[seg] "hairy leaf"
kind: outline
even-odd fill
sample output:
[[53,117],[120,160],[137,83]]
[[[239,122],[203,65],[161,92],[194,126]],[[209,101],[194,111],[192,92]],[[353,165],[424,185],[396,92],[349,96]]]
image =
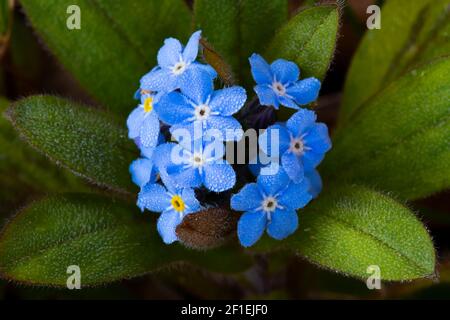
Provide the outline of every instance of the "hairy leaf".
[[[132,97],[138,86],[140,77],[156,63],[156,53],[166,37],[178,37],[185,40],[189,31],[190,13],[183,0],[135,0],[131,1],[107,0],[22,0],[21,3],[33,26],[51,50],[68,70],[72,73],[85,89],[102,103],[106,107],[123,115],[128,113],[133,102]],[[68,7],[76,4],[80,10],[81,29],[68,29],[67,22],[73,22],[75,10],[67,13]]]
[[9,122],[3,117],[3,113],[10,104],[10,102],[0,97],[0,214],[8,214],[11,208],[23,203],[29,197],[37,193],[63,192],[76,191],[87,191],[88,189],[82,180],[66,170],[57,167],[21,140]]
[[354,181],[370,185],[382,190],[392,191],[397,195],[407,199],[421,198],[446,188],[450,187],[450,58],[443,58],[411,71],[373,98],[364,109],[360,109],[350,124],[335,133],[333,149],[326,157],[323,169],[325,174],[332,179]]
[[324,267],[356,277],[365,279],[372,275],[367,272],[368,267],[374,265],[379,266],[382,280],[389,280],[400,281],[432,276],[435,270],[435,254],[432,242],[425,228],[410,210],[387,196],[359,186],[339,186],[335,185],[324,191],[320,198],[303,210],[299,211],[299,231],[282,242],[266,238],[257,250],[267,250],[279,247],[287,248],[305,257],[309,260]]
[[334,6],[317,6],[302,11],[294,17],[279,31],[271,42],[266,55],[269,61],[282,58],[296,62],[300,68],[302,77],[309,77],[313,76],[322,80],[333,58],[339,24],[339,16],[338,9]]
[[[156,230],[154,219],[146,218],[136,209],[120,202],[93,195],[72,194],[63,196],[52,197],[33,204],[19,213],[5,228],[0,237],[0,274],[5,278],[30,284],[57,286],[65,286],[68,277],[67,270],[68,266],[75,265],[80,266],[82,286],[90,286],[137,276],[163,268],[177,262],[189,262],[217,272],[240,272],[249,266],[249,258],[236,249],[224,247],[206,252],[194,251],[175,244],[170,246],[163,243]],[[144,216],[151,217],[152,213]]]
[[127,139],[127,135],[124,126],[102,112],[59,98],[50,96],[33,96],[19,101],[8,109],[7,116],[24,138],[34,147],[45,154],[57,163],[96,184],[122,192],[133,190],[128,171],[128,167],[137,152],[131,141]]
[[348,75],[345,87],[340,116],[341,125],[348,122],[358,109],[365,107],[374,95],[408,70],[427,63],[436,58],[450,55],[450,0],[425,0],[421,1],[400,0],[396,1],[388,1],[382,10],[381,19],[382,26],[380,30],[368,30],[353,59]]
[[235,74],[240,76],[242,80],[250,81],[251,76],[248,58],[253,52],[262,53],[278,28],[287,20],[288,12],[288,2],[284,0],[196,0],[194,3],[194,17],[196,29],[202,29],[205,37],[233,68]]

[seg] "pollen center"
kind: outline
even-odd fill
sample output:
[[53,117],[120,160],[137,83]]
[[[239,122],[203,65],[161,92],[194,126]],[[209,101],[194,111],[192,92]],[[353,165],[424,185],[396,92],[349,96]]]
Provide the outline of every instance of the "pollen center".
[[275,92],[276,94],[281,96],[285,95],[286,91],[286,89],[282,83],[276,81],[272,83],[272,88]]
[[211,112],[211,110],[209,106],[204,104],[202,104],[195,107],[195,116],[196,120],[203,121],[201,120],[206,120],[209,116]]
[[171,204],[175,211],[179,212],[183,212],[185,209],[185,204],[181,197],[178,195],[174,195],[171,200]]
[[292,139],[290,145],[290,151],[296,154],[296,155],[300,155],[303,154],[304,148],[304,143],[302,139],[298,138],[294,139]]
[[147,113],[151,112],[153,109],[153,98],[151,97],[149,97],[145,99],[144,104],[144,111]]
[[185,62],[183,61],[179,61],[179,62],[175,64],[172,68],[172,73],[176,75],[178,75],[184,72],[187,66]]
[[278,204],[276,198],[272,197],[267,197],[263,200],[262,205],[262,207],[263,211],[268,212],[272,212],[276,210]]

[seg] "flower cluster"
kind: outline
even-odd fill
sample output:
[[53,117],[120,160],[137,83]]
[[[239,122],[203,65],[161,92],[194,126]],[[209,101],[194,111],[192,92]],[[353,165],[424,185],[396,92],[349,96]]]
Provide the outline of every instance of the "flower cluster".
[[[231,198],[231,209],[244,212],[238,223],[238,236],[242,245],[248,247],[257,242],[267,228],[267,234],[275,239],[280,240],[292,234],[298,228],[298,218],[296,210],[304,207],[320,193],[322,186],[321,177],[315,169],[323,159],[325,154],[331,147],[327,126],[316,122],[316,114],[312,111],[299,107],[317,99],[320,88],[320,82],[314,78],[299,80],[300,71],[295,63],[281,59],[276,60],[270,66],[260,55],[254,54],[250,57],[252,74],[257,84],[254,88],[261,104],[273,107],[277,110],[280,105],[299,110],[285,123],[277,123],[269,127],[259,138],[259,145],[263,154],[282,164],[275,172],[263,172],[263,166],[259,163],[251,166],[251,172],[257,176],[256,183],[247,184],[240,191]],[[278,139],[271,139],[274,134]]]
[[[196,198],[195,189],[203,188],[213,192],[222,192],[230,189],[236,184],[236,175],[231,165],[224,160],[224,146],[223,141],[227,140],[225,129],[241,130],[241,124],[231,116],[243,106],[247,98],[245,90],[238,86],[214,90],[214,81],[218,74],[211,66],[197,62],[201,32],[197,31],[190,38],[185,48],[178,40],[172,38],[166,39],[157,56],[158,65],[142,78],[136,96],[140,103],[136,109],[129,115],[127,122],[130,137],[141,150],[141,158],[133,162],[130,167],[131,179],[141,188],[137,203],[143,212],[145,209],[155,212],[161,212],[157,225],[158,230],[165,243],[171,243],[177,240],[176,228],[186,215],[197,212],[203,208]],[[165,143],[164,133],[170,134],[177,143]],[[220,135],[208,136],[212,133],[219,131]]]
[[[197,197],[232,190],[237,181],[235,170],[225,158],[225,143],[241,140],[243,132],[236,115],[248,115],[249,111],[240,113],[247,99],[245,88],[237,86],[227,87],[215,90],[214,86],[217,73],[211,66],[197,61],[201,31],[197,31],[190,38],[185,47],[177,40],[172,38],[166,39],[157,56],[158,65],[140,79],[140,87],[135,96],[140,102],[128,117],[129,138],[134,140],[141,152],[141,157],[131,164],[130,171],[133,182],[140,187],[137,204],[140,209],[161,213],[156,226],[164,242],[168,244],[177,241],[176,229],[186,215],[195,213],[205,209],[205,204],[200,203]],[[249,169],[256,177],[256,182],[247,184],[229,200],[232,210],[245,211],[238,223],[238,237],[243,246],[251,246],[260,238],[266,229],[268,234],[275,239],[284,239],[298,228],[297,210],[305,206],[321,192],[322,182],[316,168],[331,147],[327,126],[316,122],[315,112],[300,107],[317,99],[321,83],[315,78],[299,80],[300,70],[295,63],[280,58],[269,65],[260,55],[254,54],[249,59],[253,77],[257,84],[254,89],[262,108],[278,109],[282,106],[299,110],[285,123],[277,123],[267,128],[258,138],[260,153],[277,164],[276,170],[268,170],[269,164],[259,161],[255,164],[249,164]]]

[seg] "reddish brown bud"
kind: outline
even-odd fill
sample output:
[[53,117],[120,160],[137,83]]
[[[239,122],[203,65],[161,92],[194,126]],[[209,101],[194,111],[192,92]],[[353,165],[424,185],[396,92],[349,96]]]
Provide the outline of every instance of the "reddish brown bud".
[[230,210],[222,208],[210,208],[199,212],[185,216],[183,222],[177,227],[176,232],[179,239],[185,246],[197,249],[208,249],[220,246],[221,245],[236,234],[237,224],[239,214]]

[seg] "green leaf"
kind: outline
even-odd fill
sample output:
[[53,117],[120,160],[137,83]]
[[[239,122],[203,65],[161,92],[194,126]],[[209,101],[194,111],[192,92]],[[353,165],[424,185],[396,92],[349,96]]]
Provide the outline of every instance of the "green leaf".
[[289,249],[315,263],[327,268],[356,277],[366,279],[368,278],[367,268],[372,265],[379,265],[382,279],[398,281],[415,279],[434,275],[435,269],[435,254],[432,242],[425,228],[410,210],[387,196],[359,186],[339,186],[335,185],[324,191],[319,198],[303,210],[299,211],[299,220],[300,226],[297,232],[282,242],[266,238],[257,250],[267,250],[282,247]]
[[8,109],[7,114],[9,119],[20,133],[33,147],[42,152],[57,163],[96,184],[121,192],[128,190],[134,190],[131,183],[128,168],[132,160],[137,157],[137,150],[128,138],[123,124],[119,123],[107,114],[60,98],[49,96],[33,96],[19,101]]
[[421,1],[400,0],[396,1],[387,1],[381,12],[381,30],[368,30],[355,55],[350,68],[345,86],[340,116],[340,125],[347,123],[359,108],[363,108],[377,93],[408,70],[427,63],[436,58],[445,56],[450,54],[450,0],[425,0]]
[[10,28],[11,14],[12,2],[9,0],[0,0],[0,46],[2,43],[3,37],[8,33]]
[[11,103],[0,96],[0,215],[9,213],[11,209],[23,204],[24,200],[37,194],[60,192],[88,191],[88,188],[81,179],[75,176],[70,172],[56,166],[21,140],[11,125],[2,115],[4,111]]
[[[138,86],[140,78],[156,63],[156,53],[166,37],[177,37],[185,40],[189,31],[190,21],[190,13],[183,0],[137,0],[131,1],[109,0],[50,0],[46,1],[22,0],[21,4],[35,29],[52,51],[67,69],[73,74],[83,87],[106,107],[123,115],[128,113],[133,103],[132,97]],[[67,8],[71,5],[79,6],[81,13],[81,29],[69,30],[66,24],[71,14],[67,14]]]
[[301,75],[303,78],[312,76],[322,80],[333,58],[339,24],[339,16],[338,9],[334,6],[318,6],[301,11],[284,26],[281,29],[270,43],[266,56],[270,61],[275,59],[282,58],[296,62],[301,69]]
[[208,41],[224,58],[232,67],[236,75],[240,75],[240,79],[248,82],[251,78],[248,57],[255,52],[262,52],[279,27],[287,20],[288,14],[288,1],[284,0],[249,0],[245,1],[235,0],[196,0],[194,3],[194,12],[195,28],[203,30],[203,35]]
[[327,156],[323,165],[323,172],[328,178],[341,181],[348,180],[370,185],[378,189],[390,191],[404,199],[414,199],[424,197],[441,190],[450,187],[450,77],[450,58],[443,58],[411,71],[383,91],[373,97],[364,109],[360,109],[351,123],[336,132],[333,141],[333,148]]
[[120,202],[93,195],[72,195],[52,197],[33,204],[18,214],[6,227],[0,236],[0,273],[5,278],[30,284],[58,286],[65,286],[68,276],[66,272],[69,265],[79,265],[81,272],[81,286],[90,286],[137,276],[166,267],[178,262],[189,262],[216,272],[237,272],[245,270],[249,265],[249,258],[236,248],[223,247],[206,252],[189,250],[179,245],[164,245],[157,232],[153,214],[142,215],[136,208]]

